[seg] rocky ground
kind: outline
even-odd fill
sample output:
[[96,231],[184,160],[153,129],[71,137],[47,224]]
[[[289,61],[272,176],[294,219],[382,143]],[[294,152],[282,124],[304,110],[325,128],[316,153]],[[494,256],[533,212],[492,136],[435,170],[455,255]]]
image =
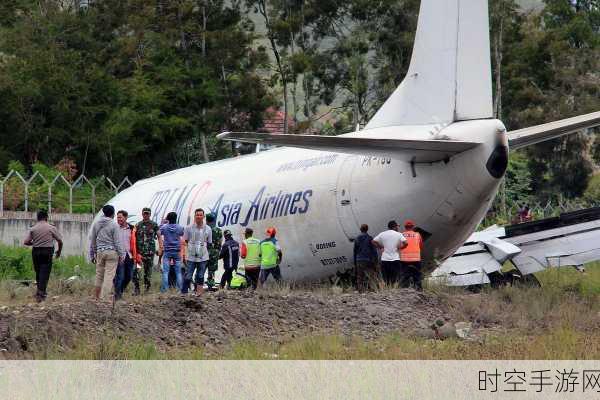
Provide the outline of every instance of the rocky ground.
[[399,289],[366,294],[300,291],[278,292],[242,292],[226,291],[206,294],[202,297],[174,295],[163,296],[157,295],[118,302],[114,308],[109,304],[96,302],[90,299],[53,299],[43,304],[32,304],[0,307],[0,358],[33,358],[49,346],[67,350],[83,337],[92,340],[105,336],[129,338],[133,337],[145,342],[151,341],[160,349],[190,346],[203,346],[208,353],[217,351],[235,340],[251,338],[277,342],[307,334],[335,334],[359,336],[369,340],[391,332],[414,332],[428,328],[434,322],[452,320],[448,308],[438,296],[406,289]]

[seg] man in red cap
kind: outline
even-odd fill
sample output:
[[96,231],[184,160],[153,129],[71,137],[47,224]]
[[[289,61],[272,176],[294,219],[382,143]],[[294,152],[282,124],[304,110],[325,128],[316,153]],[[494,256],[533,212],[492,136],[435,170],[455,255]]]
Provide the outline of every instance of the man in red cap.
[[402,287],[409,287],[411,283],[415,286],[417,290],[422,290],[421,253],[423,246],[423,240],[421,235],[414,230],[416,226],[412,220],[408,220],[404,222],[405,231],[401,234],[407,239],[408,245],[400,250],[400,260],[401,264],[400,281]]

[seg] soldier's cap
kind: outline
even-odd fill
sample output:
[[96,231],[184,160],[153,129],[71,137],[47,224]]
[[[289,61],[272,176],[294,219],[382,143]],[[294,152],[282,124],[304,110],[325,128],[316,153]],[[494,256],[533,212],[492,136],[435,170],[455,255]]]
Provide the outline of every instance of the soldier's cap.
[[208,222],[212,222],[215,221],[216,217],[214,213],[211,212],[206,215],[206,219]]
[[142,214],[148,212],[146,213],[151,213],[151,209],[148,207],[144,207],[142,210]]
[[232,235],[231,231],[229,230],[225,230],[223,234],[224,234],[225,237],[231,237]]

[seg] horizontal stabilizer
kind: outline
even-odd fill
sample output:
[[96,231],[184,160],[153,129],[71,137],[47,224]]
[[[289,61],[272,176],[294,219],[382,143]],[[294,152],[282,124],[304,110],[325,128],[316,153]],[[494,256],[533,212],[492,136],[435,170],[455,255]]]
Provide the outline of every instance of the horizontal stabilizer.
[[518,149],[566,135],[574,133],[587,128],[592,128],[600,125],[600,111],[592,113],[562,120],[509,132],[508,135],[509,144],[511,149]]
[[225,132],[216,136],[222,140],[260,144],[267,144],[301,148],[324,151],[362,155],[387,156],[407,161],[422,162],[432,162],[444,160],[479,145],[479,143],[473,142],[442,140],[413,140],[363,137],[275,134],[241,132],[237,133]]

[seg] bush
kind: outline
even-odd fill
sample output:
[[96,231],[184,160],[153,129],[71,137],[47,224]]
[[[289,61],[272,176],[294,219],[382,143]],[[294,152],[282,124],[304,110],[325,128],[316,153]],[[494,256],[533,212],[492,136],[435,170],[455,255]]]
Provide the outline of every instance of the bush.
[[32,279],[34,275],[33,271],[30,251],[24,248],[16,248],[12,249],[7,247],[2,247],[0,250],[0,280],[11,279]]
[[[0,246],[0,280],[33,280],[35,277],[31,255],[31,250],[27,248],[17,247]],[[80,275],[86,277],[94,275],[95,267],[91,264],[87,262],[83,256],[65,256],[53,261],[52,276],[57,277],[67,277],[75,275]]]
[[584,199],[591,204],[598,204],[600,201],[600,175],[596,175],[591,178],[585,191],[583,195]]

